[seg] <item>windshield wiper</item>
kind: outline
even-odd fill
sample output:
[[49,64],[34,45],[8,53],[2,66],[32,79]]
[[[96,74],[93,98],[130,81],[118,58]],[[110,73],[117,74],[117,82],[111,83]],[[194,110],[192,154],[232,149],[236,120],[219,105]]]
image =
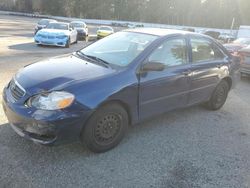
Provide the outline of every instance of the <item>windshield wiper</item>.
[[95,56],[87,55],[80,51],[78,51],[76,52],[79,56],[84,57],[88,59],[95,60],[93,61],[98,62],[107,66],[108,65],[110,64],[106,61],[102,59]]

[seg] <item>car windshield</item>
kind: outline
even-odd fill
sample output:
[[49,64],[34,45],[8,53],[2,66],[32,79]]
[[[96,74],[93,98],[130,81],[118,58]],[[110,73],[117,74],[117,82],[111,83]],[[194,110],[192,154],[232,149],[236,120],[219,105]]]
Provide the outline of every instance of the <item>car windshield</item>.
[[112,31],[112,28],[108,27],[100,27],[99,30],[103,30]]
[[47,26],[50,22],[50,20],[41,20],[37,23],[40,25],[46,25]]
[[245,45],[250,45],[250,39],[241,38],[236,40],[232,43]]
[[68,30],[68,25],[63,23],[50,23],[47,28],[50,29],[55,29],[64,30]]
[[78,23],[74,22],[76,23],[71,23],[72,26],[77,28],[78,27],[84,27],[84,23]]
[[110,64],[116,65],[124,67],[130,64],[141,52],[155,40],[158,38],[157,36],[139,33],[129,32],[119,32],[117,33],[112,35],[94,43],[81,50],[81,53],[89,56],[93,56],[103,60],[109,63]]

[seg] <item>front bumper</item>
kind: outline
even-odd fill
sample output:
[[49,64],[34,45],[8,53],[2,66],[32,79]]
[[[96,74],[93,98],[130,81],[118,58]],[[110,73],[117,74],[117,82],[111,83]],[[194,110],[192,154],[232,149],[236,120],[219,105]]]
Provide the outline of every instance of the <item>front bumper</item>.
[[56,46],[65,47],[68,41],[68,38],[65,38],[61,39],[55,38],[51,39],[47,37],[35,37],[34,39],[36,44],[43,45]]
[[85,39],[87,36],[86,32],[78,31],[77,30],[77,35],[78,39]]
[[100,38],[98,39],[106,37],[112,34],[110,33],[97,33],[97,38]]
[[17,134],[24,138],[32,141],[35,143],[45,145],[56,145],[64,143],[67,143],[79,140],[81,131],[91,112],[84,110],[68,110],[48,111],[33,109],[24,106],[23,104],[11,102],[9,94],[8,89],[5,88],[3,94],[3,108],[8,120],[11,127]]

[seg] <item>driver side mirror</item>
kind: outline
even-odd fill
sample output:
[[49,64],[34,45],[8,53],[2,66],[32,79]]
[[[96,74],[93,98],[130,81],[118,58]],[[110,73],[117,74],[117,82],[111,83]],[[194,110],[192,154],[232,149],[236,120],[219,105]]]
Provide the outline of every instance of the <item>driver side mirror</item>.
[[148,62],[142,66],[142,70],[143,72],[154,71],[163,71],[165,69],[165,65],[163,63],[157,62]]

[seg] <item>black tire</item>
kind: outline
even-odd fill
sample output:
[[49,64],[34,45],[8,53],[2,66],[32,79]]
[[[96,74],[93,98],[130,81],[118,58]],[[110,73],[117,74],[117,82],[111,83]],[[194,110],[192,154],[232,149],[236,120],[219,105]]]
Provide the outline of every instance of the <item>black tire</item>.
[[222,80],[217,86],[214,91],[211,97],[210,96],[210,100],[206,103],[206,107],[210,110],[218,110],[225,104],[228,94],[230,87],[227,81],[226,80]]
[[112,104],[106,105],[98,109],[91,117],[88,121],[84,128],[84,129],[81,135],[81,138],[83,142],[87,147],[90,151],[98,153],[105,152],[113,148],[118,145],[123,138],[125,134],[128,127],[128,115],[125,109],[123,108],[118,104],[113,103],[115,104]]
[[69,48],[70,46],[70,39],[69,37],[65,46],[65,48]]

